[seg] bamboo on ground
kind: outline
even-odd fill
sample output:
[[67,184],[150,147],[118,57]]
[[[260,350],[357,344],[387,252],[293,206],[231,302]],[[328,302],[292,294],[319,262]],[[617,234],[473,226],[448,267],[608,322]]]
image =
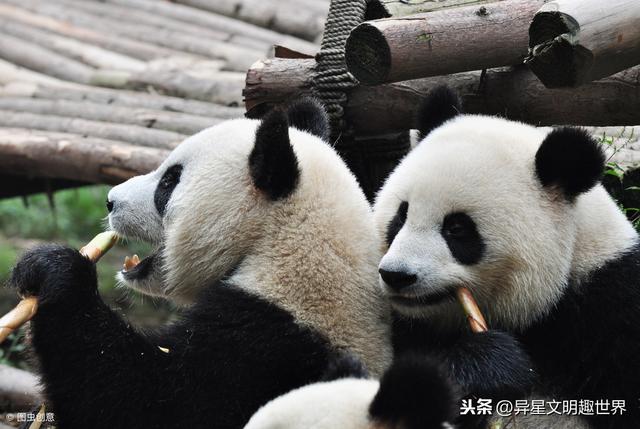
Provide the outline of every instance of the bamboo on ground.
[[599,0],[556,0],[546,4],[536,13],[530,28],[530,55],[526,61],[531,69],[548,88],[575,87],[611,75],[640,63],[640,2],[636,0],[613,0],[606,2]]
[[510,0],[496,3],[441,10],[400,18],[393,18],[364,22],[353,30],[346,43],[345,59],[350,72],[364,84],[379,84],[502,66],[521,64],[527,54],[529,23],[545,0]]

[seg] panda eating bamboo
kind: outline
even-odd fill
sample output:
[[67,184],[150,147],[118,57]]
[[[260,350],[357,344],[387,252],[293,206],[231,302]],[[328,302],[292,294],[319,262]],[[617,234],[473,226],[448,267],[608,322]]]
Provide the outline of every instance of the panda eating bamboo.
[[38,296],[39,310],[31,322],[32,347],[39,364],[45,393],[60,428],[158,429],[185,428],[239,429],[262,404],[287,391],[322,378],[332,358],[346,352],[359,356],[372,374],[381,374],[391,359],[388,306],[375,279],[382,246],[373,226],[371,209],[354,176],[327,142],[327,115],[314,100],[295,102],[287,111],[273,111],[261,121],[244,119],[229,121],[200,132],[179,145],[155,171],[132,179],[112,189],[108,197],[109,225],[122,236],[152,243],[156,251],[137,263],[128,263],[119,278],[127,285],[146,293],[189,305],[177,322],[159,329],[144,331],[132,326],[107,306],[98,295],[95,265],[72,248],[50,245],[37,248],[23,256],[13,271],[11,284],[24,296]]

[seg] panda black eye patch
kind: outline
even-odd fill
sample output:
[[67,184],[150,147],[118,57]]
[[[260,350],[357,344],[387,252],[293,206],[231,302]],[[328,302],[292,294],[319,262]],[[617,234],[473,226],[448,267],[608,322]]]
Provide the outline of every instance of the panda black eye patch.
[[175,188],[178,184],[180,180],[183,168],[181,164],[176,164],[167,169],[158,183],[154,195],[154,203],[157,210],[160,215],[163,216],[166,210],[167,205]]
[[441,233],[445,240],[454,258],[464,265],[471,265],[477,263],[481,258],[483,254],[485,246],[484,242],[478,231],[475,223],[471,217],[465,213],[459,212],[447,214],[443,220]]
[[390,222],[387,228],[386,241],[388,246],[390,246],[396,236],[405,224],[407,216],[409,204],[406,201],[401,203],[395,215]]

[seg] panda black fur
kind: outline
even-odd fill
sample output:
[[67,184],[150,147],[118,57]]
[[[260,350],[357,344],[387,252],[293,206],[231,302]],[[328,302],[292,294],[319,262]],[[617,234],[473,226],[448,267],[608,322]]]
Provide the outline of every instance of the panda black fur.
[[[526,397],[530,386],[537,397],[582,400],[626,400],[626,413],[617,416],[605,415],[574,418],[555,416],[518,418],[519,428],[603,428],[626,429],[640,427],[639,403],[640,391],[640,250],[636,231],[599,183],[606,162],[600,145],[583,130],[565,127],[550,131],[494,117],[459,115],[459,98],[447,88],[438,88],[421,111],[432,112],[419,126],[423,139],[390,176],[377,197],[373,213],[380,233],[387,236],[389,249],[379,264],[381,279],[394,308],[394,349],[398,355],[409,350],[440,356],[465,395],[494,398]],[[491,327],[499,331],[471,335],[455,300],[455,289],[463,285],[472,291]],[[528,358],[538,379],[525,376]],[[495,359],[478,359],[485,353],[492,353]],[[504,351],[497,352],[496,334]]]
[[428,359],[421,355],[407,354],[398,358],[379,380],[367,379],[353,360],[349,360],[332,375],[339,376],[337,380],[320,382],[299,388],[273,400],[259,410],[251,419],[245,429],[424,429],[453,429],[451,423],[457,416],[457,405],[460,399],[456,384],[447,377],[447,372],[438,361]]
[[61,428],[240,428],[258,408],[272,398],[322,377],[334,353],[347,350],[362,359],[370,372],[380,374],[390,361],[389,322],[386,306],[376,283],[376,265],[382,250],[372,223],[370,208],[356,181],[335,152],[317,135],[326,136],[326,115],[314,101],[296,103],[288,112],[275,111],[261,121],[240,119],[209,128],[183,142],[156,171],[115,187],[109,194],[110,226],[123,235],[153,243],[157,250],[132,270],[119,274],[124,283],[141,291],[191,305],[176,323],[147,333],[132,326],[104,304],[98,293],[95,266],[73,249],[49,244],[26,253],[14,268],[11,284],[23,295],[38,295],[40,306],[31,323],[32,346],[38,360],[46,396]]

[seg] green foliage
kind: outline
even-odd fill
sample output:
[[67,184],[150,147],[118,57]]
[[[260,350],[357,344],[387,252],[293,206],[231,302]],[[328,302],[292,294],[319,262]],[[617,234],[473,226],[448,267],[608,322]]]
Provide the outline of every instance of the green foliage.
[[18,331],[10,334],[6,341],[0,346],[0,364],[5,365],[21,367],[21,368],[26,369],[26,363],[20,360],[20,355],[25,349],[23,330]]
[[106,214],[105,202],[109,187],[103,186],[95,186],[57,192],[52,198],[53,207],[46,195],[40,194],[23,198],[15,198],[0,201],[0,227],[4,235],[8,237],[34,238],[50,241],[60,240],[74,244],[83,243],[103,230],[103,220]]
[[[618,163],[613,160],[614,156],[629,145],[633,140],[634,134],[634,130],[632,127],[631,130],[630,135],[626,135],[626,129],[624,128],[619,136],[614,137],[603,134],[600,139],[600,143],[610,148],[613,151],[607,160],[604,174],[607,176],[611,176],[617,178],[621,184],[623,184],[625,171]],[[636,229],[640,232],[640,208],[630,207],[625,207],[623,203],[618,202],[620,208],[630,220]],[[638,192],[640,187],[636,186],[630,186],[623,189],[624,192]],[[616,145],[616,141],[624,139],[622,144]]]

